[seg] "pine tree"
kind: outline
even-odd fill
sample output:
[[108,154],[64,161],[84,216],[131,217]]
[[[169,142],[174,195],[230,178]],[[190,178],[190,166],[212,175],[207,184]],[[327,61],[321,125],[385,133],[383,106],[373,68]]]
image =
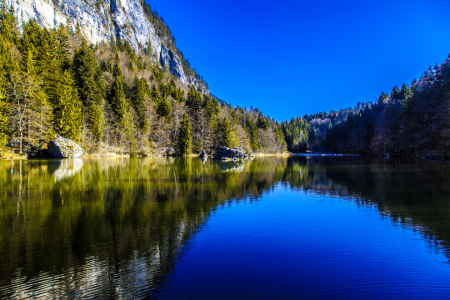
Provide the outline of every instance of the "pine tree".
[[104,135],[104,129],[105,121],[103,112],[103,108],[102,104],[93,103],[87,107],[87,111],[88,119],[89,129],[97,143],[94,147],[98,147],[98,142],[101,141],[101,140]]
[[187,104],[193,112],[198,112],[201,108],[203,103],[202,98],[202,94],[198,91],[196,90],[194,86],[191,86],[191,87],[188,94],[188,100]]
[[156,109],[157,114],[161,117],[169,117],[171,112],[171,109],[169,104],[166,98],[163,98],[157,105],[157,111]]
[[83,123],[82,103],[78,98],[77,90],[72,76],[68,71],[64,71],[63,75],[58,81],[56,87],[54,103],[54,128],[55,132],[65,137],[73,140],[77,142],[81,140],[81,130]]
[[62,70],[63,71],[70,69],[72,64],[70,56],[68,36],[69,34],[65,26],[61,24],[60,25],[57,30],[56,35],[56,47],[55,51],[56,57],[59,63]]
[[22,54],[20,62],[20,71],[24,74],[26,74],[34,76],[36,73],[35,66],[36,62],[34,58],[34,47],[31,45],[29,49],[27,49],[25,53]]
[[253,151],[255,151],[259,149],[260,147],[258,131],[256,124],[252,118],[253,117],[248,116],[247,119],[247,127],[249,128],[250,144],[251,147]]
[[239,143],[237,137],[228,121],[228,117],[225,117],[219,125],[218,128],[217,136],[219,140],[219,145],[225,147],[230,147],[239,146]]
[[110,102],[112,106],[113,110],[117,117],[118,123],[124,126],[124,118],[127,113],[128,109],[128,103],[125,97],[122,72],[121,71],[118,60],[117,59],[114,68],[114,73],[115,79],[112,85],[109,97]]
[[214,98],[213,103],[213,109],[215,114],[218,115],[219,115],[221,111],[219,103],[217,99],[218,98]]
[[102,105],[102,101],[105,97],[106,92],[104,79],[101,71],[98,65],[94,54],[83,38],[81,44],[76,50],[73,61],[74,78],[78,89],[78,93],[87,113],[88,126],[94,137],[97,144],[100,142],[103,135],[103,125],[104,123],[103,114],[101,110]]
[[162,101],[162,97],[157,88],[156,89],[156,85],[153,85],[152,87],[151,94],[151,98],[154,103],[157,104],[161,101]]
[[147,82],[143,77],[140,81],[137,76],[135,76],[134,83],[134,87],[132,93],[131,102],[132,100],[133,107],[137,115],[138,122],[138,127],[146,131],[148,128],[148,123],[147,119],[145,115],[145,104],[146,98],[148,94],[148,86]]
[[186,113],[184,113],[183,118],[183,122],[182,120],[181,125],[178,136],[177,151],[179,155],[186,155],[190,153],[191,149],[191,133],[189,120]]
[[262,128],[264,131],[268,131],[267,130],[269,126],[269,123],[267,119],[261,114],[263,113],[260,113],[257,120],[257,126],[258,128]]
[[7,96],[7,91],[8,79],[11,73],[17,68],[17,64],[14,59],[12,54],[11,49],[7,41],[0,35],[0,152],[5,145],[7,141],[8,125],[8,116],[9,108]]

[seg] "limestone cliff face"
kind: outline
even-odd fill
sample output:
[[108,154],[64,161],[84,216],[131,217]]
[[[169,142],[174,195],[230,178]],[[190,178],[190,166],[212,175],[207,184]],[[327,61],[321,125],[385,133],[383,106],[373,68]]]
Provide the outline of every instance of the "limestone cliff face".
[[144,13],[140,0],[112,0],[108,1],[96,0],[5,0],[8,6],[12,5],[15,10],[16,17],[20,25],[25,22],[31,19],[36,19],[37,23],[42,27],[53,28],[62,24],[69,24],[74,31],[78,21],[82,31],[88,40],[93,43],[108,42],[112,36],[119,39],[127,40],[138,53],[141,47],[145,49],[150,41],[155,58],[159,59],[162,66],[167,66],[182,82],[191,84],[191,80],[187,78],[183,69],[180,58],[165,45],[155,33],[154,27],[148,20]]

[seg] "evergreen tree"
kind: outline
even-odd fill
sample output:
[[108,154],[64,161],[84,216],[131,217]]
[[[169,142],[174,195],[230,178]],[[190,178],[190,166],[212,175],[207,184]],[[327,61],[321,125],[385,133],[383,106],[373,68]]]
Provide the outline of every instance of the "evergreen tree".
[[253,117],[248,116],[247,121],[247,127],[249,128],[250,144],[251,147],[253,151],[255,151],[259,149],[260,147],[258,131],[256,124],[252,118]]
[[109,97],[111,105],[116,116],[119,124],[123,126],[125,125],[124,118],[127,113],[128,109],[128,103],[125,97],[122,72],[121,71],[118,60],[117,59],[114,68],[114,73],[115,79],[112,85]]
[[161,117],[169,117],[171,113],[171,109],[169,104],[166,98],[163,98],[157,105],[157,114]]
[[148,94],[148,83],[143,77],[140,81],[136,75],[134,81],[134,86],[132,95],[131,99],[132,101],[133,107],[136,113],[138,121],[138,127],[146,131],[148,128],[148,123],[147,119],[145,115],[146,111],[145,110],[145,101]]
[[54,128],[55,132],[65,137],[73,140],[79,142],[81,138],[81,130],[83,123],[82,102],[78,99],[78,95],[75,83],[70,72],[64,71],[61,78],[58,80],[55,91],[54,108],[53,117],[54,115]]
[[72,64],[70,56],[69,47],[69,34],[66,27],[61,24],[58,28],[56,34],[56,46],[55,53],[57,60],[59,62],[61,70],[64,71],[70,69]]
[[34,47],[30,44],[30,48],[26,50],[26,52],[21,56],[20,65],[20,69],[21,73],[33,76],[36,74],[35,66],[36,62],[34,58]]
[[218,98],[214,98],[213,101],[213,108],[214,112],[216,115],[220,114],[221,111],[219,103],[217,99]]
[[157,88],[156,85],[153,85],[152,87],[151,94],[151,98],[154,103],[157,104],[162,101],[162,97]]
[[228,117],[225,117],[219,125],[218,128],[217,136],[219,140],[219,144],[220,146],[229,147],[239,146],[239,142],[231,126],[228,121]]
[[106,92],[104,80],[94,54],[83,38],[80,45],[76,50],[74,56],[73,63],[74,77],[78,90],[79,97],[82,102],[88,117],[88,126],[90,130],[94,135],[96,144],[100,142],[102,137],[104,120],[101,111],[101,104]]
[[269,126],[269,124],[268,120],[266,120],[262,114],[263,113],[260,113],[257,120],[257,126],[258,128],[262,128],[264,131],[268,131],[267,130]]
[[12,54],[11,49],[7,41],[0,34],[0,152],[7,142],[8,124],[8,116],[9,108],[7,96],[7,91],[8,79],[11,73],[17,69],[17,64],[14,59]]
[[191,87],[188,94],[188,100],[187,104],[194,113],[200,111],[201,108],[203,103],[202,98],[202,94],[198,91],[196,90],[194,86],[191,86]]
[[183,122],[182,120],[181,125],[178,136],[177,149],[177,153],[180,155],[186,155],[190,153],[191,149],[191,136],[190,123],[186,113],[184,113],[183,118]]

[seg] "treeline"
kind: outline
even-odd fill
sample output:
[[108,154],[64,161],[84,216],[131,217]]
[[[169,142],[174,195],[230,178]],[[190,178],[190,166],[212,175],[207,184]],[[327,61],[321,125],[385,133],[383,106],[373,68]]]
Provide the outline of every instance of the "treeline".
[[414,79],[409,85],[404,84],[400,87],[394,86],[390,93],[382,93],[376,103],[367,103],[355,108],[355,112],[350,112],[346,120],[336,124],[327,131],[323,145],[326,150],[333,152],[407,156],[412,155],[423,156],[433,154],[441,154],[448,157],[450,150],[450,63],[450,58],[448,58],[439,66],[431,67],[423,74],[419,80]]
[[88,44],[77,26],[75,33],[67,26],[61,25],[54,29],[40,28],[34,19],[26,23],[19,29],[12,8],[7,8],[1,1],[0,12],[0,146],[3,150],[16,150],[20,153],[33,153],[40,149],[57,134],[78,142],[87,152],[114,152],[123,151],[133,154],[147,154],[165,147],[175,147],[182,154],[204,150],[211,152],[222,146],[240,146],[249,151],[280,152],[287,150],[283,126],[253,108],[232,107],[181,83],[169,70],[162,68],[151,56],[151,51],[141,51],[138,55],[127,42],[115,41],[98,45]]

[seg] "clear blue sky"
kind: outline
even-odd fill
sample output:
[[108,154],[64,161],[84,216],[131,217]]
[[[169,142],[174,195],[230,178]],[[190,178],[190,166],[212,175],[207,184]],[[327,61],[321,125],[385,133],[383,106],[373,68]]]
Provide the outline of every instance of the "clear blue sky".
[[211,92],[235,106],[254,106],[279,121],[320,111],[327,111],[354,106],[357,102],[373,101],[383,91],[390,91],[393,86],[411,82],[415,77],[419,78],[428,66],[442,63],[450,52],[450,1],[429,0],[389,1],[285,1],[250,1],[242,0],[212,1],[146,0],[166,21],[177,41],[177,45],[200,75],[208,82]]

